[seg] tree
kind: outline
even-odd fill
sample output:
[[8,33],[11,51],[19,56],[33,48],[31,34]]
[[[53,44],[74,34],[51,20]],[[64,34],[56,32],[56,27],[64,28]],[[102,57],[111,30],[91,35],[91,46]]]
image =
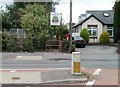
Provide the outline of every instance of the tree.
[[119,39],[120,41],[120,1],[118,1],[116,0],[114,8],[114,42],[117,43],[118,41]]
[[16,28],[20,28],[19,24],[20,26],[19,15],[19,10],[16,8],[17,7],[11,4],[10,5],[6,5],[6,10],[4,11],[2,11],[2,28],[5,29],[10,30],[8,29]]
[[27,6],[23,9],[20,9],[21,13],[21,20],[20,18],[21,22],[21,25],[23,29],[26,29],[26,31],[29,30],[28,33],[32,33],[30,34],[35,35],[38,33],[40,33],[44,30],[48,30],[49,28],[49,26],[48,21],[49,23],[48,18],[49,16],[46,12],[44,6],[40,5],[35,3],[36,4],[30,5],[25,5]]
[[25,1],[21,2],[21,0],[13,0],[14,2],[12,4],[8,5],[6,5],[6,11],[2,12],[2,20],[3,18],[2,23],[2,28],[5,29],[10,30],[8,29],[17,28],[21,28],[20,20],[20,16],[19,13],[20,15],[19,9],[21,8],[25,8],[25,6],[30,4],[33,5],[35,3],[41,5],[43,5],[47,13],[50,15],[50,13],[54,7],[53,8],[53,4],[57,4],[51,0],[51,2],[46,2],[48,1],[44,2],[23,2]]
[[84,28],[80,33],[80,36],[87,42],[85,43],[89,43],[89,34],[88,29]]

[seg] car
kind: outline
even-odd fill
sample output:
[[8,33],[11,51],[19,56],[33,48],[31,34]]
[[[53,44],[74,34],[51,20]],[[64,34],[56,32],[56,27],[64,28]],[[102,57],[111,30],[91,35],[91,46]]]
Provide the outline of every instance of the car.
[[75,37],[72,37],[73,42],[74,42],[76,47],[79,48],[77,47],[85,48],[86,46],[86,42],[82,37],[78,36],[73,36]]

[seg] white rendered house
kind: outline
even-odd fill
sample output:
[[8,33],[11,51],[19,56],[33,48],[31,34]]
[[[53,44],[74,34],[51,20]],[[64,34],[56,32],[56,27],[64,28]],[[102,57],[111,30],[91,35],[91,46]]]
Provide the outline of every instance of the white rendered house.
[[79,22],[75,25],[73,26],[72,35],[72,36],[76,36],[80,35],[80,33],[83,28],[87,28],[89,32],[90,36],[90,42],[99,42],[100,35],[103,31],[107,31],[109,33],[111,42],[113,42],[113,33],[114,35],[113,31],[113,27],[114,11],[112,10],[89,10],[91,11],[86,11],[86,14],[81,14],[81,16],[79,16]]

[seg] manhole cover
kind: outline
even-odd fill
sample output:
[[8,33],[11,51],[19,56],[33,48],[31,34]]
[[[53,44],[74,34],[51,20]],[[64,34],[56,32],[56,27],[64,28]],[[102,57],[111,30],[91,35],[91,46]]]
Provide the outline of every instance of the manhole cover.
[[21,78],[19,77],[13,77],[10,79],[15,80],[19,80]]

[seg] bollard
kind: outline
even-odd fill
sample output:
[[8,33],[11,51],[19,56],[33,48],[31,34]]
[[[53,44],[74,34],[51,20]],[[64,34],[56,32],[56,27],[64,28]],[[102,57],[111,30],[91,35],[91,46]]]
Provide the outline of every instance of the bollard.
[[71,73],[77,75],[77,74],[81,74],[81,65],[80,52],[72,52],[72,67],[71,65],[72,70]]

